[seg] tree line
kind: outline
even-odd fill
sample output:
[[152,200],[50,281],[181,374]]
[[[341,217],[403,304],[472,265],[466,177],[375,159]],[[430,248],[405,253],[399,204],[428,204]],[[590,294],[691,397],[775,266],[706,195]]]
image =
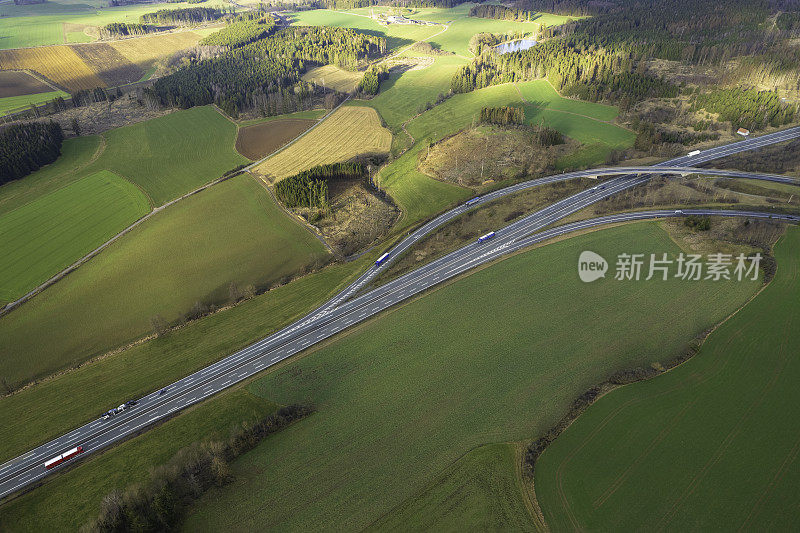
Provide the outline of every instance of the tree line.
[[59,157],[64,135],[61,127],[57,122],[39,122],[11,125],[0,130],[0,185],[19,179],[54,161]]
[[275,413],[253,424],[243,423],[232,431],[227,440],[219,440],[199,442],[181,449],[165,464],[151,469],[149,479],[145,483],[130,486],[123,491],[116,490],[103,498],[99,515],[81,530],[95,532],[154,531],[168,531],[178,529],[190,504],[212,487],[225,485],[233,480],[229,463],[244,453],[254,448],[263,439],[312,413],[312,408],[300,405],[292,405],[281,408]]
[[472,7],[469,12],[469,16],[474,17],[496,19],[522,21],[529,21],[534,20],[538,16],[537,12],[522,8],[510,7],[498,4],[480,4]]
[[306,207],[324,209],[329,209],[328,182],[334,180],[351,180],[366,177],[366,169],[364,164],[355,162],[341,162],[317,166],[301,172],[294,176],[278,181],[274,187],[275,196],[288,207]]
[[221,53],[209,59],[196,59],[169,75],[156,80],[152,88],[154,96],[164,105],[184,108],[215,103],[232,116],[245,109],[260,108],[264,111],[266,101],[271,99],[270,95],[281,94],[282,99],[302,99],[308,91],[307,85],[301,81],[301,76],[310,65],[332,64],[352,70],[363,60],[384,54],[386,50],[385,38],[356,32],[350,29],[326,27],[296,27],[292,26],[273,33],[264,38]]
[[223,17],[233,9],[229,11],[224,8],[196,7],[191,8],[173,9],[163,9],[150,13],[146,13],[140,16],[140,23],[147,24],[161,24],[190,25],[198,24],[215,20]]
[[500,107],[486,107],[482,108],[479,114],[479,122],[501,125],[523,125],[526,114],[522,108],[509,106],[502,106]]
[[101,27],[99,31],[102,38],[122,37],[136,35],[143,35],[157,31],[158,31],[158,27],[148,24],[114,22]]
[[779,15],[776,20],[776,25],[780,30],[785,31],[800,32],[800,11],[796,11],[794,12],[784,12]]

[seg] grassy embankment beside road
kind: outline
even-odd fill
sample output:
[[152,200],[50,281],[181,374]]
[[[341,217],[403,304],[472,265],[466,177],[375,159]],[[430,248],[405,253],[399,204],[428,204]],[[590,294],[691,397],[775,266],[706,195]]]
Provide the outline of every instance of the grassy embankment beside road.
[[[96,418],[106,405],[118,405],[123,398],[137,398],[171,383],[275,331],[299,318],[326,300],[364,270],[378,253],[372,253],[357,261],[343,265],[333,265],[225,310],[191,323],[162,337],[130,347],[116,354],[89,362],[77,369],[62,374],[0,399],[0,426],[11,429],[0,442],[0,464],[35,446]],[[89,393],[92,400],[63,402],[63,398],[84,398]],[[29,417],[30,412],[37,412],[37,417]],[[48,409],[53,405],[59,405],[59,409]]]
[[[609,229],[570,239],[510,258],[440,289],[363,326],[338,341],[270,373],[249,388],[274,402],[310,401],[316,408],[316,413],[234,463],[236,483],[207,495],[186,524],[190,530],[248,529],[264,523],[286,529],[326,528],[361,529],[380,519],[392,520],[391,513],[412,497],[417,507],[444,497],[436,491],[428,491],[432,483],[470,450],[488,444],[531,440],[558,420],[578,394],[617,370],[671,358],[687,349],[692,339],[742,304],[758,288],[758,282],[738,283],[659,281],[581,283],[575,270],[579,252],[589,249],[611,258],[622,252],[666,252],[673,256],[679,249],[657,223],[643,223]],[[457,502],[452,516],[475,516]],[[455,495],[464,486],[453,482],[451,501],[458,501]],[[459,524],[469,530],[480,524]]]
[[216,435],[225,436],[231,427],[243,422],[254,422],[275,411],[275,405],[244,390],[238,389],[222,393],[216,401],[204,403],[134,439],[121,444],[109,452],[78,465],[68,472],[56,476],[46,484],[0,508],[0,530],[9,532],[76,531],[99,513],[101,498],[116,489],[123,489],[133,483],[148,481],[151,467],[166,463],[178,450],[195,442],[208,439]]
[[800,334],[795,324],[800,312],[800,229],[791,229],[774,248],[778,266],[775,278],[755,300],[714,332],[693,359],[665,375],[618,389],[595,403],[542,454],[536,469],[536,492],[551,530],[578,529],[613,531],[636,529],[720,529],[789,530],[797,528],[797,490],[800,474],[796,459],[800,445],[800,428],[797,423]]
[[[471,455],[464,467],[455,462],[482,444],[528,441],[559,418],[574,396],[615,370],[670,357],[684,350],[695,334],[707,328],[743,302],[755,289],[757,284],[658,282],[581,284],[573,268],[580,250],[592,249],[609,257],[621,251],[677,252],[676,246],[656,223],[641,223],[581,236],[510,258],[454,283],[371,322],[326,347],[281,366],[247,388],[272,402],[308,401],[318,409],[314,415],[270,439],[234,464],[235,483],[206,497],[187,527],[208,529],[233,527],[224,520],[236,516],[239,528],[266,522],[301,528],[310,524],[362,528],[380,519],[393,524],[399,518],[389,513],[397,506],[400,519],[406,507],[432,508],[438,502],[484,481],[472,464],[508,468],[509,460],[494,453]],[[132,380],[147,391],[148,362],[167,360],[179,368],[183,358],[205,357],[271,329],[274,310],[285,309],[277,299],[285,287],[129,351],[123,365],[102,369],[111,381]],[[71,503],[64,497],[105,473],[106,464],[94,459],[3,507],[2,514],[11,523],[47,508],[51,527],[73,527],[91,516],[91,507],[80,503],[81,513],[57,510]],[[514,493],[508,488],[518,483],[514,470],[501,470],[494,475],[504,494],[488,491],[463,501],[452,512],[464,527],[486,524],[467,507],[492,504]],[[32,401],[27,390],[0,401],[0,412],[11,417],[52,399],[43,395]],[[82,374],[72,390],[97,390],[102,398],[108,386],[83,369],[44,384],[55,398],[59,381]],[[522,501],[511,501],[500,524],[526,524]],[[643,316],[673,316],[671,323],[651,328],[629,327]],[[329,288],[334,269],[301,280],[301,284],[318,280]],[[318,287],[306,285],[309,300],[318,297]],[[124,450],[120,447],[103,454],[110,461]],[[450,523],[446,512],[437,523]],[[227,401],[222,397],[209,400],[208,404]]]

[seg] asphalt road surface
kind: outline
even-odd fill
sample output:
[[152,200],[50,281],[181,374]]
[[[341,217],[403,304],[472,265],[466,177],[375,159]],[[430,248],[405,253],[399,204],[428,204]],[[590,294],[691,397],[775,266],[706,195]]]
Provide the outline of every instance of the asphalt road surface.
[[[438,284],[486,262],[551,238],[589,227],[616,222],[691,215],[731,216],[800,222],[798,216],[728,210],[684,209],[680,215],[671,209],[618,214],[547,228],[565,217],[598,201],[645,182],[657,174],[698,174],[756,179],[798,184],[785,176],[692,168],[696,165],[732,154],[799,137],[799,127],[707,150],[693,157],[683,156],[654,166],[587,170],[523,182],[482,196],[442,214],[414,231],[395,246],[384,264],[370,268],[342,292],[301,320],[262,340],[139,400],[137,405],[107,420],[98,419],[37,447],[0,466],[0,498],[34,485],[49,475],[79,461],[83,457],[137,433],[158,421],[225,389],[374,315]],[[534,186],[581,177],[615,175],[625,173],[549,206],[496,231],[495,237],[484,243],[473,243],[356,297],[358,293],[386,269],[390,263],[426,235],[450,220],[480,205]],[[43,462],[79,445],[84,448],[85,453],[50,470],[45,469]],[[113,406],[98,406],[99,413]]]

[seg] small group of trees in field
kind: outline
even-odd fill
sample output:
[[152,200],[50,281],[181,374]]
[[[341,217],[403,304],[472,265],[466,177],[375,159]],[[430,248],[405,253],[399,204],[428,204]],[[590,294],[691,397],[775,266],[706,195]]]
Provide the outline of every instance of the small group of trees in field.
[[243,423],[233,430],[227,440],[216,440],[195,443],[180,450],[165,464],[151,469],[150,478],[147,482],[130,486],[123,491],[116,490],[103,498],[99,515],[81,530],[90,532],[147,531],[168,531],[178,529],[190,504],[212,487],[225,485],[233,480],[229,462],[242,454],[252,449],[263,439],[313,412],[312,408],[302,405],[290,405],[279,409],[276,413],[254,423]]
[[565,143],[565,137],[561,132],[553,128],[541,124],[533,126],[534,143],[542,147],[546,147],[560,145]]
[[303,171],[296,175],[277,182],[274,187],[275,196],[288,207],[305,207],[325,209],[329,209],[329,201],[328,182],[335,180],[351,180],[366,177],[366,168],[364,164],[356,162],[342,162],[332,164],[322,165]]
[[123,37],[127,36],[142,35],[158,31],[158,28],[154,26],[146,24],[113,22],[100,28],[99,32],[101,37],[106,38]]
[[368,68],[358,86],[358,90],[364,94],[373,95],[377,94],[379,90],[381,82],[389,76],[387,68],[384,66],[375,66],[373,65]]
[[54,161],[59,157],[64,136],[61,126],[55,122],[37,122],[11,125],[0,130],[0,185],[23,177]]
[[510,106],[502,106],[500,107],[486,107],[482,108],[479,114],[479,122],[501,125],[523,125],[526,114],[522,108]]

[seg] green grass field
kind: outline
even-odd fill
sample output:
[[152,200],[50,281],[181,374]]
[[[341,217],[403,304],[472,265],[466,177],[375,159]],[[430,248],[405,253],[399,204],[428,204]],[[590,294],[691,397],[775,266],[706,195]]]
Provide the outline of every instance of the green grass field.
[[199,440],[204,440],[216,434],[224,437],[232,425],[265,417],[275,409],[274,405],[243,390],[239,389],[221,394],[219,398],[198,406],[133,440],[125,442],[63,474],[56,475],[45,485],[3,506],[0,515],[0,530],[22,532],[77,530],[99,513],[101,498],[115,489],[123,489],[133,483],[147,481],[150,467],[166,463],[179,449]]
[[619,114],[619,109],[615,106],[561,97],[549,82],[545,80],[536,80],[536,81],[518,84],[519,91],[524,99],[532,104],[537,104],[550,110],[561,111],[596,119],[600,121],[612,121]]
[[418,113],[418,108],[428,102],[435,102],[438,95],[449,91],[451,77],[458,67],[466,63],[464,59],[453,56],[437,56],[433,65],[424,69],[391,74],[388,80],[382,83],[380,93],[374,98],[364,103],[375,108],[389,127],[396,135],[402,123]]
[[219,177],[227,171],[249,161],[234,150],[237,127],[209,105],[171,113],[163,117],[111,130],[103,134],[107,143],[106,148],[97,160],[89,168],[93,170],[105,169],[113,171],[140,186],[150,197],[156,207]]
[[340,11],[324,10],[320,9],[293,13],[289,16],[292,23],[296,25],[321,26],[332,26],[348,28],[385,37],[387,41],[387,49],[396,50],[420,40],[424,40],[442,30],[435,26],[420,26],[398,25],[382,26],[367,16],[356,16],[350,10]]
[[[403,13],[411,18],[421,20],[427,20],[449,25],[448,31],[429,40],[433,45],[466,57],[473,57],[468,48],[469,39],[475,34],[483,32],[496,33],[505,33],[509,31],[518,31],[526,33],[534,33],[542,22],[550,27],[562,24],[569,18],[552,14],[542,13],[531,23],[469,17],[468,13],[474,3],[465,3],[449,9],[435,8],[412,8]],[[373,8],[348,9],[347,12],[369,17]],[[375,13],[380,12],[383,8],[377,5],[374,9]],[[391,25],[387,28],[403,28],[403,26]],[[436,31],[442,31],[439,26]]]
[[[174,9],[191,6],[185,3],[161,3],[108,7],[108,2],[92,0],[83,0],[79,2],[61,1],[49,1],[39,4],[15,5],[11,2],[0,4],[0,49],[64,44],[64,23],[93,26],[102,26],[112,22],[139,22],[139,18],[142,14],[156,11],[160,9]],[[79,31],[69,31],[66,35],[69,42],[88,42],[91,38]],[[204,2],[203,6],[223,5],[221,0],[213,0]]]
[[[621,283],[608,280],[589,285],[579,281],[575,269],[579,252],[588,248],[610,258],[623,251],[678,253],[677,247],[656,223],[645,223],[609,229],[557,243],[509,259],[438,290],[365,325],[336,342],[295,361],[255,382],[249,389],[277,403],[310,402],[318,411],[239,459],[233,467],[237,480],[231,486],[209,493],[193,511],[186,530],[254,529],[265,523],[276,529],[363,529],[410,499],[433,502],[439,496],[423,494],[460,458],[480,445],[531,440],[559,418],[576,395],[618,369],[671,357],[685,350],[693,336],[721,319],[753,293],[758,282],[732,283],[661,281]],[[630,327],[644,316],[655,317],[648,327]]]
[[445,23],[449,22],[450,26],[446,32],[431,39],[433,45],[466,57],[473,57],[468,48],[470,38],[477,33],[505,33],[511,31],[523,32],[529,34],[534,33],[538,28],[540,23],[544,23],[549,27],[560,25],[566,21],[568,17],[543,13],[533,22],[519,22],[471,17],[468,16],[469,11],[474,4],[466,3],[451,9],[422,9],[419,16],[413,16],[416,18]]
[[0,216],[23,205],[69,184],[80,178],[83,174],[78,172],[89,163],[101,144],[101,136],[86,136],[74,138],[65,139],[62,146],[61,155],[56,161],[27,176],[23,179],[14,181],[0,186]]
[[[623,128],[598,120],[592,117],[613,117],[617,110],[613,107],[561,98],[544,79],[521,83],[497,85],[464,94],[458,94],[409,122],[406,129],[414,138],[416,145],[382,170],[380,176],[381,185],[386,187],[405,212],[401,225],[411,224],[442,210],[453,202],[471,195],[470,191],[437,181],[417,171],[417,162],[423,150],[427,149],[428,142],[436,142],[473,124],[482,107],[510,105],[523,106],[526,112],[526,121],[533,123],[542,122],[583,143],[592,144],[602,144],[603,150],[582,154],[581,162],[600,162],[612,148],[631,146],[635,137],[633,133]],[[537,105],[523,103],[520,93],[536,97]],[[576,112],[566,112],[575,104]]]
[[49,101],[60,96],[65,97],[70,96],[62,91],[53,91],[27,95],[4,97],[6,98],[0,98],[0,117],[10,113],[28,108],[31,103],[37,105]]
[[15,300],[95,248],[151,210],[147,197],[134,185],[108,171],[100,171],[0,216],[0,249],[10,251],[0,257],[0,303]]
[[535,487],[546,519],[552,531],[584,529],[598,531],[649,530],[718,530],[789,531],[798,529],[797,496],[800,474],[797,456],[800,445],[800,428],[797,424],[800,374],[798,317],[800,312],[800,230],[791,228],[774,249],[778,265],[776,277],[756,299],[714,332],[692,360],[666,374],[649,381],[626,386],[600,399],[545,451],[536,467]]
[[65,368],[152,332],[151,319],[157,315],[173,322],[199,301],[227,302],[230,281],[242,286],[274,282],[325,256],[326,250],[313,235],[284,214],[259,184],[248,175],[240,175],[189,198],[154,216],[76,271],[0,321],[0,336],[6,341],[0,345],[0,357],[5,380],[14,385]]
[[480,447],[467,453],[430,482],[422,491],[368,527],[367,531],[537,531],[525,507],[522,483],[517,473],[518,462],[513,444],[499,443]]

